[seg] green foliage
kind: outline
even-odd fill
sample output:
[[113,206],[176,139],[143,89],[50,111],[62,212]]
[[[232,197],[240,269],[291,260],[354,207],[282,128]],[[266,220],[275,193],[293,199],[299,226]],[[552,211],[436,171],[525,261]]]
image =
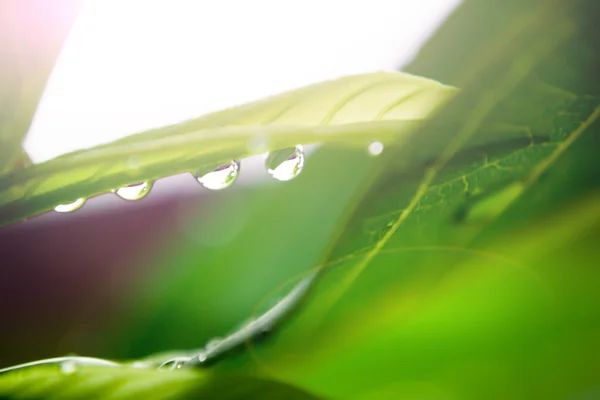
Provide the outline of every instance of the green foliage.
[[155,399],[178,398],[208,398],[231,399],[246,398],[307,400],[318,398],[307,393],[284,384],[272,382],[264,379],[241,376],[233,374],[215,374],[198,371],[163,371],[118,367],[79,367],[71,373],[64,373],[57,367],[43,366],[4,375],[0,383],[0,393],[10,398],[29,399],[103,399],[119,400],[149,398]]
[[[75,152],[26,169],[0,176],[0,220],[3,225],[51,209],[56,205],[69,203],[81,197],[85,198],[133,183],[218,165],[242,157],[296,145],[321,142],[364,147],[374,136],[385,142],[404,139],[415,125],[439,105],[455,93],[455,89],[430,80],[400,73],[375,73],[348,77],[310,86],[246,105],[236,107],[179,124],[134,135],[106,146]],[[258,149],[253,149],[252,142],[259,142]]]
[[[452,17],[409,69],[465,87],[462,91],[406,74],[362,75],[316,85],[174,126],[139,134],[96,149],[85,150],[3,177],[0,199],[4,224],[43,211],[62,201],[96,194],[120,185],[202,167],[253,153],[246,146],[258,133],[269,139],[260,151],[316,142],[326,144],[307,160],[304,172],[295,180],[230,196],[230,192],[217,193],[209,214],[189,223],[190,236],[178,236],[153,262],[157,267],[166,265],[131,295],[132,304],[113,331],[106,333],[109,357],[130,358],[175,348],[194,348],[232,329],[249,316],[257,316],[315,268],[319,275],[302,305],[273,330],[202,370],[166,373],[125,368],[86,368],[67,377],[42,367],[0,377],[0,393],[12,397],[71,390],[74,396],[107,394],[115,379],[123,397],[164,390],[177,398],[187,398],[192,387],[213,398],[267,398],[278,389],[277,396],[288,398],[296,391],[272,382],[283,382],[326,398],[353,399],[532,399],[593,398],[598,389],[600,314],[597,308],[600,277],[597,267],[600,224],[598,160],[600,101],[594,85],[575,84],[576,79],[585,80],[590,58],[575,58],[565,73],[563,58],[576,45],[583,53],[596,43],[588,28],[596,7],[585,2],[531,1],[523,2],[468,2]],[[469,18],[494,8],[500,19],[478,35],[467,27],[482,24]],[[367,157],[364,148],[373,139],[387,144],[381,157]],[[442,65],[439,58],[450,45],[457,47],[458,60]],[[466,34],[473,42],[466,51],[459,44]],[[260,391],[260,395],[232,392],[236,388]],[[137,169],[132,173],[126,161],[135,156]],[[102,385],[107,392],[96,391],[93,385]]]
[[[0,66],[0,174],[22,168],[28,164],[28,158],[21,148],[21,143],[28,129],[45,85],[62,45],[76,16],[82,0],[60,0],[56,7],[61,13],[56,14],[43,9],[44,5],[20,1],[6,1],[0,7],[0,58],[3,62]],[[39,30],[32,32],[32,26],[42,26]]]

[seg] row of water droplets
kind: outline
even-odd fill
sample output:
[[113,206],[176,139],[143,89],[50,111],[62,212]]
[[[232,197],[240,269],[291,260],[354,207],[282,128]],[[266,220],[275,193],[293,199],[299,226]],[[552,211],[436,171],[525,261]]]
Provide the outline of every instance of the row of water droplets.
[[[269,174],[279,181],[285,181],[290,180],[299,175],[302,170],[304,163],[304,153],[301,144],[294,147],[275,151],[269,153],[266,159],[266,167]],[[197,181],[204,187],[211,190],[222,190],[232,185],[238,178],[240,171],[240,160],[233,160],[229,162],[215,167],[202,169],[194,172],[193,174]],[[124,200],[132,201],[139,200],[148,195],[153,185],[154,181],[145,181],[140,183],[125,186],[111,191]],[[72,212],[82,207],[85,203],[86,199],[82,197],[77,199],[71,203],[57,205],[54,210],[58,212]]]
[[[279,181],[290,181],[300,174],[304,166],[304,151],[302,145],[297,146],[274,151],[268,153],[265,163],[268,173],[275,179]],[[211,190],[222,190],[232,185],[238,178],[240,171],[240,160],[233,160],[227,163],[214,167],[202,169],[192,173],[197,181],[204,187]],[[154,181],[146,181],[128,185],[111,191],[124,200],[132,201],[139,200],[148,195],[153,185]],[[62,213],[75,211],[85,204],[87,198],[81,197],[70,203],[57,205],[54,210]],[[379,142],[373,142],[368,146],[368,150],[371,155],[379,155],[383,150],[383,144]]]

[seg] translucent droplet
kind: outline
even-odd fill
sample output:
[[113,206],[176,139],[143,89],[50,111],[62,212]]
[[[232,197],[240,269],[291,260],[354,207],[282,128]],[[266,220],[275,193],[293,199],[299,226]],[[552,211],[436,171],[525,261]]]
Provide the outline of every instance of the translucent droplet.
[[208,168],[197,171],[195,174],[197,181],[205,188],[213,190],[220,190],[228,187],[233,184],[239,175],[240,167],[240,162],[237,160],[233,160],[228,163],[219,166],[215,168]]
[[294,147],[270,152],[266,160],[266,166],[269,173],[276,179],[280,181],[288,181],[298,176],[302,171],[304,164],[304,155],[302,145],[298,145]]
[[153,181],[146,181],[144,182],[128,185],[112,191],[114,193],[121,198],[125,200],[133,201],[142,199],[148,195],[153,185]]
[[80,198],[71,203],[58,205],[53,209],[57,212],[62,212],[60,213],[68,212],[72,212],[80,208],[85,204],[86,200],[84,197]]
[[208,356],[206,351],[202,351],[198,353],[196,357],[198,358],[198,362],[202,364],[203,363],[207,361],[208,357]]
[[187,358],[174,358],[163,363],[157,368],[160,370],[177,370],[182,368],[184,363],[190,359]]
[[62,373],[67,374],[71,374],[75,372],[77,367],[76,361],[68,360],[63,362],[60,365],[60,369]]
[[384,145],[380,142],[379,141],[375,141],[371,143],[370,143],[368,147],[368,151],[371,155],[376,156],[380,154],[381,154],[384,149]]

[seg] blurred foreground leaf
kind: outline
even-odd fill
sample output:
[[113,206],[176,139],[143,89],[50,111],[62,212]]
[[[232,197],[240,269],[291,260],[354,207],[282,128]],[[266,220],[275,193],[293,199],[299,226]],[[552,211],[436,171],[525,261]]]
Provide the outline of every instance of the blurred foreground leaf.
[[0,173],[21,169],[29,162],[21,146],[24,137],[29,127],[48,78],[81,4],[82,0],[57,0],[50,5],[40,0],[5,0],[0,5],[0,88]]
[[119,400],[148,398],[157,399],[198,399],[202,398],[221,399],[255,398],[268,399],[316,399],[318,398],[291,386],[262,379],[231,374],[216,374],[198,371],[179,371],[175,372],[119,367],[78,367],[75,371],[67,373],[61,372],[59,367],[40,366],[6,374],[0,376],[0,399],[102,399]]

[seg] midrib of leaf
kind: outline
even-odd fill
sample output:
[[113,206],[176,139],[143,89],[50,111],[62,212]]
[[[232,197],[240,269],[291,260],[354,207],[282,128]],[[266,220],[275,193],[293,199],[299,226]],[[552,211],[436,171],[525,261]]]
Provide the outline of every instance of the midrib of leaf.
[[[348,104],[353,100],[357,98],[362,94],[379,86],[385,85],[387,86],[390,84],[384,80],[380,80],[375,82],[369,83],[348,95],[333,106],[330,112],[326,114],[324,118],[320,121],[320,125],[324,125],[329,124],[340,111]],[[419,92],[418,89],[413,92],[410,92],[408,95],[402,96],[393,102],[393,104],[399,104],[415,93]],[[374,120],[379,120],[385,115],[385,111],[390,107],[383,107],[382,111],[378,113]]]
[[376,122],[384,119],[386,115],[403,102],[410,99],[423,91],[423,89],[418,89],[406,95],[392,102],[387,106],[383,108],[380,112],[375,118]]

